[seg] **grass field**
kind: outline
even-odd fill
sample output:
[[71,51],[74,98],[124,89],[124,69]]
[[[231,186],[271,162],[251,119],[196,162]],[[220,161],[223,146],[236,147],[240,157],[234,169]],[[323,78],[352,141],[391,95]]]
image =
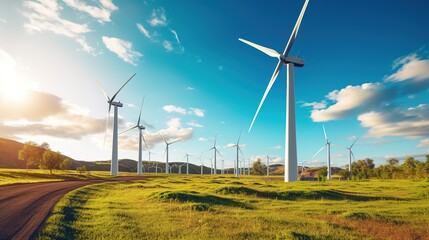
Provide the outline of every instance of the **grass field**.
[[[103,178],[110,177],[110,173],[103,171],[92,171],[88,173],[79,173],[73,170],[67,170],[63,172],[59,170],[54,170],[52,176],[49,172],[49,170],[29,169],[30,170],[14,169],[0,169],[0,186],[9,184],[24,183],[46,182],[53,181],[76,180],[90,179],[97,178]],[[134,175],[136,174],[130,173],[125,173],[121,175]]]
[[237,179],[232,177],[216,176],[153,175],[153,178],[137,182],[112,182],[87,186],[70,192],[57,205],[38,239],[429,239],[429,182],[404,180],[386,181],[371,180],[358,182],[352,181],[306,182],[283,183],[282,178],[244,177]]

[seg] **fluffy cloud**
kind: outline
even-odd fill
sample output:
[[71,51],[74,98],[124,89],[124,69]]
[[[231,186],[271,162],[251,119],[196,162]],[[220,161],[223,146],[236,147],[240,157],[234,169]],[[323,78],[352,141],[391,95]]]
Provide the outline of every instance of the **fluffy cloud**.
[[142,55],[141,53],[132,50],[132,43],[118,38],[102,36],[102,40],[105,45],[110,51],[114,53],[120,58],[124,61],[133,65],[136,66],[138,60]]
[[169,113],[174,112],[184,115],[186,114],[186,110],[183,108],[172,105],[167,105],[163,107],[163,110]]
[[167,40],[164,40],[163,42],[163,46],[167,52],[170,52],[174,50],[174,49],[171,42]]
[[112,12],[118,10],[117,6],[114,5],[111,0],[101,0],[99,1],[101,5],[100,7],[92,6],[88,5],[85,3],[78,0],[63,0],[67,5],[79,11],[87,13],[101,23],[106,22],[111,22],[110,17]]
[[[400,106],[396,103],[402,98],[408,98],[411,94],[415,99],[415,95],[427,90],[429,87],[429,58],[420,57],[418,53],[414,53],[394,61],[393,68],[396,72],[386,77],[383,82],[367,83],[357,86],[348,86],[340,90],[335,90],[328,93],[322,103],[333,102],[329,107],[319,108],[316,102],[303,105],[313,107],[311,114],[311,118],[316,122],[326,121],[339,119],[357,114],[357,118],[361,123],[362,126],[368,128],[368,136],[373,137],[397,136],[409,138],[423,138],[429,136],[429,107],[426,103],[411,107]],[[419,146],[427,142],[422,141]]]
[[322,109],[326,108],[326,101],[321,101],[323,102],[312,102],[308,103],[306,102],[302,102],[302,107],[312,107],[314,109]]
[[[166,122],[167,127],[156,132],[152,132],[144,131],[144,137],[149,148],[157,144],[164,144],[164,141],[171,142],[179,139],[183,141],[192,138],[193,134],[193,128],[184,128],[181,126],[181,122],[180,118],[171,118]],[[134,150],[138,149],[138,137],[137,133],[135,136],[129,135],[121,135],[119,142],[121,149],[130,150]],[[143,148],[146,149],[146,146]]]
[[199,140],[197,141],[205,142],[209,141],[207,140],[209,139],[201,137],[197,139]]
[[200,124],[193,120],[194,121],[188,122],[185,124],[192,127],[202,128],[205,127],[201,124]]
[[85,136],[98,133],[102,133],[105,129],[105,120],[94,118],[88,115],[88,111],[79,107],[66,102],[57,96],[43,92],[29,91],[26,96],[25,100],[14,104],[9,104],[2,100],[2,96],[0,94],[0,119],[3,119],[0,123],[0,131],[3,136],[16,139],[20,136],[35,135],[51,136],[60,138],[79,139]]
[[63,19],[60,15],[60,10],[61,8],[58,4],[56,0],[41,0],[37,1],[24,1],[23,5],[25,9],[22,14],[28,21],[24,23],[24,27],[29,33],[46,31],[71,38],[81,45],[82,49],[86,52],[93,53],[94,49],[88,44],[85,38],[84,34],[91,31],[87,24],[80,24],[70,21]]
[[277,146],[273,146],[272,149],[281,149],[282,147],[282,145],[275,145]]
[[424,139],[422,140],[421,140],[417,147],[421,148],[428,147],[429,147],[429,139]]
[[188,114],[189,115],[194,115],[200,117],[204,117],[205,115],[205,110],[197,108],[190,108],[187,110],[184,108],[172,105],[167,105],[163,107],[163,110],[169,113],[175,112],[184,115]]

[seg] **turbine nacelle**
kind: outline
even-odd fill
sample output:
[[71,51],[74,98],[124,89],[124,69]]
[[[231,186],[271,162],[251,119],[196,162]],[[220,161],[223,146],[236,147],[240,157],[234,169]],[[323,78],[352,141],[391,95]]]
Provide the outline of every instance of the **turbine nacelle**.
[[293,66],[299,67],[303,67],[304,65],[304,59],[299,57],[291,56],[280,55],[279,58],[284,64],[286,64],[291,63],[295,65]]
[[117,107],[123,107],[123,104],[120,102],[110,102],[108,101],[109,104]]

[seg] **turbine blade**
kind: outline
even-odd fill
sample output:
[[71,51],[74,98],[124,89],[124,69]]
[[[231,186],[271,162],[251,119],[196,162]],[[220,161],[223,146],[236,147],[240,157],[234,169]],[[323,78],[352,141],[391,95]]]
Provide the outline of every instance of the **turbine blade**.
[[316,154],[314,154],[312,158],[313,158],[317,155],[325,148],[326,144],[322,146],[319,151],[316,152]]
[[106,118],[106,121],[105,132],[103,146],[104,148],[106,140],[107,135],[108,123],[109,123],[110,111],[110,107]]
[[168,143],[169,145],[173,144],[182,140],[183,139],[178,139],[178,140]]
[[223,157],[222,153],[220,151],[219,152],[217,148],[215,148],[216,152],[219,153],[221,157]]
[[287,56],[297,36],[300,25],[307,7],[309,0],[306,0],[301,11],[294,28],[287,44],[283,53],[284,56]]
[[120,135],[133,129],[137,128],[139,126],[135,125],[137,126],[134,126],[126,130],[119,133],[119,135]]
[[237,144],[238,146],[241,138],[241,136],[242,130],[240,130],[239,138],[238,139]]
[[328,142],[328,139],[324,125],[322,125],[323,129],[326,142]]
[[128,82],[136,75],[136,73],[130,77],[122,86],[113,96],[111,99],[111,101],[113,101],[117,95]]
[[271,57],[273,57],[277,58],[281,55],[278,52],[272,49],[265,47],[259,45],[246,40],[241,38],[239,38],[239,42],[240,41],[249,45],[261,51]]
[[215,136],[214,147],[216,147],[217,135]]
[[359,138],[360,137],[357,137],[350,147],[350,150],[356,142]]
[[352,156],[354,160],[355,162],[356,160],[352,151],[350,150]]
[[142,109],[145,97],[144,95],[143,98],[142,102],[139,116],[137,124],[139,126],[140,125],[140,121],[141,117]]
[[101,84],[97,79],[96,81],[97,83],[101,91],[102,91],[108,102],[110,102],[110,99],[108,95],[104,89]]
[[260,109],[264,102],[266,97],[268,94],[277,77],[281,68],[282,64],[281,60],[279,60],[275,69],[268,85],[263,96],[255,114],[252,121],[250,126],[248,132],[250,132],[255,121],[260,110]]
[[147,143],[145,139],[143,134],[141,134],[142,138],[147,150],[148,150],[149,154],[150,153],[152,152],[150,151]]

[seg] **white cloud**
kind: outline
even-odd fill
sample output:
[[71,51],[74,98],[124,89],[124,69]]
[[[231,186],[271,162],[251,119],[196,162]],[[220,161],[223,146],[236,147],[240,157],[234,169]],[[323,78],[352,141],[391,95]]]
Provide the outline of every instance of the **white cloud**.
[[[150,148],[157,144],[164,144],[164,140],[168,142],[174,141],[179,139],[183,141],[192,138],[193,132],[193,128],[184,128],[181,126],[181,122],[180,118],[170,118],[166,123],[167,127],[156,132],[151,132],[153,133],[147,131],[143,134],[146,141]],[[138,150],[138,137],[132,136],[121,135],[119,142],[121,149],[130,150]],[[145,145],[143,149],[146,149]]]
[[167,26],[167,17],[164,9],[162,8],[157,8],[159,9],[154,9],[152,12],[152,16],[150,20],[147,22],[151,23],[149,24],[154,27],[159,26]]
[[197,108],[190,108],[187,110],[184,108],[172,105],[167,105],[163,107],[163,110],[169,113],[174,112],[184,115],[188,114],[189,115],[194,115],[200,117],[204,117],[205,115],[205,110]]
[[201,128],[205,127],[203,125],[196,122],[196,121],[193,120],[190,122],[185,123],[189,126],[194,127]]
[[110,37],[103,36],[102,39],[103,42],[108,49],[114,53],[120,58],[126,62],[136,66],[137,64],[138,59],[142,56],[142,54],[138,52],[132,50],[132,43],[118,38]]
[[94,118],[88,115],[88,110],[66,102],[57,96],[46,93],[34,91],[28,91],[25,101],[19,102],[12,105],[3,100],[0,94],[0,109],[3,109],[0,113],[0,132],[6,137],[17,139],[21,136],[51,136],[60,138],[75,139],[80,139],[84,136],[103,132],[105,129],[105,119],[100,119]]
[[207,140],[209,139],[201,137],[197,139],[199,140],[197,141],[205,142],[209,141]]
[[194,114],[199,117],[204,117],[205,115],[205,110],[197,108],[190,108],[193,113]]
[[189,86],[185,89],[191,91],[196,89],[194,88]]
[[391,81],[395,82],[408,80],[413,79],[418,80],[427,80],[429,77],[429,59],[423,59],[423,60],[418,57],[416,53],[412,54],[398,59],[394,62],[393,69],[400,68],[395,73],[385,78],[386,81]]
[[99,1],[101,5],[100,7],[92,6],[88,5],[85,3],[78,0],[63,0],[67,5],[77,10],[88,14],[94,18],[98,20],[97,21],[101,23],[106,22],[111,22],[110,17],[112,12],[118,10],[118,7],[113,4],[111,0],[101,0]]
[[429,138],[421,140],[417,146],[418,147],[420,148],[429,147]]
[[323,102],[302,102],[302,107],[312,107],[314,109],[322,109],[326,108],[326,101],[321,101]]
[[173,34],[178,44],[182,44],[181,43],[179,39],[178,35],[176,31],[172,29],[169,30],[173,33]]
[[164,40],[163,43],[163,47],[167,50],[165,51],[170,52],[174,50],[174,49],[171,42],[167,40]]
[[7,22],[5,19],[1,18],[0,17],[0,22],[4,23],[8,23]]
[[39,1],[24,1],[23,5],[25,9],[22,14],[28,21],[24,23],[24,27],[29,33],[46,31],[56,33],[54,34],[65,36],[70,38],[79,43],[84,51],[89,53],[93,53],[94,49],[88,44],[85,38],[84,34],[91,31],[87,24],[80,24],[70,21],[63,19],[60,15],[60,11],[61,9],[56,0],[41,0]]
[[169,113],[174,112],[176,112],[180,114],[184,115],[186,114],[186,110],[183,108],[172,105],[167,105],[163,107],[163,110]]
[[152,38],[148,30],[145,28],[144,27],[142,24],[138,23],[136,24],[139,31],[144,34],[147,38],[151,39]]
[[281,149],[282,147],[282,145],[277,145],[270,148],[274,149]]

